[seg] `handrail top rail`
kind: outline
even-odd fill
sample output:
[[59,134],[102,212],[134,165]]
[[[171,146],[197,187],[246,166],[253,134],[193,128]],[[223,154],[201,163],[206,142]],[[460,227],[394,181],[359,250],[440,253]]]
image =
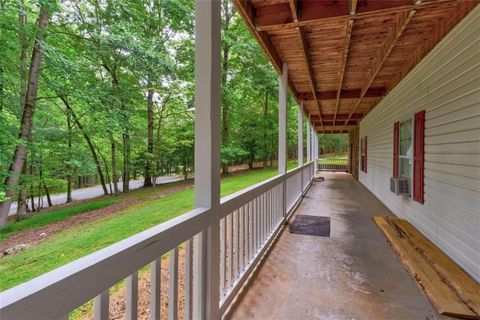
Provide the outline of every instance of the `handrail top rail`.
[[[66,314],[134,272],[207,228],[213,223],[256,197],[260,194],[274,187],[312,164],[311,160],[302,166],[292,169],[284,175],[278,175],[232,194],[221,198],[220,207],[214,208],[215,212],[210,208],[197,208],[179,216],[148,229],[71,262],[67,264],[0,293],[0,310],[4,318],[22,318],[23,311],[31,314],[32,310],[38,310],[38,314],[47,315],[53,318],[60,318]],[[54,296],[58,299],[55,308],[51,308],[45,301]]]
[[[63,291],[68,292],[68,296],[75,296],[78,302],[80,296],[86,296],[86,301],[117,282],[160,256],[179,244],[184,242],[208,227],[211,221],[205,218],[211,209],[205,208],[197,208],[184,214],[122,240],[71,262],[67,264],[0,293],[0,309],[4,317],[9,318],[9,308],[25,299],[30,298],[28,302],[23,305],[25,309],[37,306],[50,296],[59,295]],[[93,275],[100,275],[111,269],[113,265],[121,265],[122,271],[117,273],[115,277],[96,276],[96,281],[86,286],[84,280]],[[54,307],[67,312],[79,306],[60,304]],[[143,257],[139,257],[138,253],[142,251]],[[60,317],[66,313],[57,312]],[[69,299],[62,299],[68,304]],[[15,312],[19,312],[17,304]],[[112,277],[115,280],[107,280]],[[31,298],[36,295],[36,299]],[[15,318],[20,316],[15,314]]]
[[221,198],[221,202],[222,212],[220,219],[227,215],[233,210],[238,207],[240,203],[245,203],[251,200],[260,193],[261,193],[273,187],[282,181],[283,178],[287,179],[292,176],[314,163],[311,161],[301,166],[290,170],[284,175],[277,175],[273,177],[241,190],[239,191]]

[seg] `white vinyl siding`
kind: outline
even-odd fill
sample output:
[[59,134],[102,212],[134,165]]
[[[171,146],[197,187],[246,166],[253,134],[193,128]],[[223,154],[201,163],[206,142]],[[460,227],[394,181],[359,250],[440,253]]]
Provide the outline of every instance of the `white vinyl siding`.
[[[480,4],[461,22],[395,87],[360,124],[360,137],[368,136],[368,173],[359,172],[359,181],[376,196],[396,215],[409,221],[478,281],[480,281]],[[425,133],[425,205],[420,204],[407,197],[395,196],[389,189],[389,179],[392,175],[393,159],[393,127],[395,122],[400,121],[420,110],[426,110]]]

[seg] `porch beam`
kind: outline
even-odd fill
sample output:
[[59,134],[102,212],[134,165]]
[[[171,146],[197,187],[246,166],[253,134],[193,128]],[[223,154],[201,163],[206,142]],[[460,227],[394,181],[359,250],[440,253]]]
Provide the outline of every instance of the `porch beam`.
[[355,0],[349,0],[349,5],[350,15],[355,15],[357,6],[357,2],[359,1]]
[[[209,214],[213,215],[219,211],[220,203],[220,116],[221,86],[221,2],[217,0],[196,0],[195,5],[195,183],[195,208],[212,208]],[[220,250],[219,233],[219,224],[215,223],[216,219],[212,216],[212,225],[195,237],[194,294],[195,300],[193,313],[195,319],[219,319],[219,254]]]
[[287,155],[286,157],[287,149],[287,95],[288,73],[288,66],[284,63],[282,68],[283,70],[279,80],[279,120],[278,135],[278,174],[282,175],[286,174],[287,170]]
[[319,101],[316,96],[317,89],[317,85],[312,67],[306,40],[305,31],[301,28],[297,28],[297,32],[300,43],[300,48],[301,48],[306,71],[310,82],[313,99],[318,109],[319,116],[320,118],[320,122],[323,128],[322,119],[321,106]]
[[298,124],[297,128],[298,134],[298,143],[297,141],[298,148],[297,163],[298,167],[304,166],[303,165],[303,103],[301,103],[298,107]]
[[[356,127],[358,125],[337,125],[337,127],[332,131],[339,131],[337,132],[331,132],[332,129],[334,127],[330,126],[325,126],[326,130],[329,131],[332,133],[342,133],[343,131],[347,131],[351,130],[351,129]],[[320,128],[320,126],[315,126],[316,129]]]
[[318,167],[318,160],[317,162],[318,156],[318,135],[314,130],[314,174],[316,174]]
[[[343,19],[347,21],[351,19],[356,20],[372,17],[376,17],[392,13],[397,13],[408,12],[412,10],[434,8],[441,4],[454,4],[457,0],[442,0],[423,2],[408,0],[374,1],[369,1],[359,2],[355,0],[350,0],[348,3],[343,1],[306,1],[298,3],[297,8],[298,21],[293,20],[290,4],[278,4],[266,6],[257,9],[252,17],[257,31],[272,31],[287,28],[295,28],[307,26],[312,26],[331,21],[339,21]],[[355,5],[355,13],[352,15],[352,9]]]
[[[324,126],[327,121],[333,121],[334,114],[323,114]],[[341,120],[345,120],[344,121],[348,118],[349,114],[345,113],[340,113],[338,114],[337,115],[337,121]],[[354,113],[351,118],[351,120],[357,120],[363,118],[364,113]],[[316,115],[312,115],[311,118],[312,121],[318,121],[319,119],[320,118]]]
[[[333,126],[335,126],[336,119],[338,111],[343,83],[344,76],[347,62],[350,43],[353,27],[354,21],[353,19],[349,19],[346,25],[346,30],[345,43],[342,58],[342,62],[340,70],[340,77],[338,85],[335,108],[334,118],[333,122]],[[355,0],[350,0],[349,5],[350,15],[354,15],[356,11],[357,1]]]
[[[338,126],[342,126],[347,125],[345,121],[346,120],[337,120],[336,124],[332,121],[324,121],[323,124],[324,127],[333,126],[337,125]],[[358,120],[350,120],[348,124],[351,125],[356,125],[358,124]],[[315,127],[320,127],[320,123],[315,121],[313,123]]]
[[386,60],[392,50],[413,16],[417,10],[411,10],[407,12],[400,12],[398,15],[398,19],[393,31],[389,33],[387,39],[382,47],[377,51],[377,55],[375,58],[373,67],[370,69],[370,73],[367,77],[359,98],[355,104],[347,119],[346,124],[350,121],[351,117],[355,112],[363,99],[370,86]]
[[311,136],[311,124],[310,115],[306,123],[306,136],[307,152],[307,162],[310,162],[311,160],[311,144],[310,140]]
[[[268,32],[262,31],[257,31],[254,25],[256,13],[256,9],[253,3],[249,0],[232,0],[233,3],[238,12],[243,18],[247,25],[250,31],[260,45],[263,50],[268,57],[276,71],[280,75],[282,74],[282,70],[283,62],[278,52],[267,33]],[[298,100],[298,94],[292,81],[289,78],[287,82],[291,92],[294,97]]]
[[294,22],[298,22],[298,4],[297,0],[289,0],[290,9],[292,14],[292,18]]
[[[340,95],[338,96],[339,93],[338,90],[332,91],[316,91],[316,98],[319,100],[336,100],[337,98],[341,100],[346,99],[357,99],[360,97],[362,89],[350,89],[346,90],[340,90]],[[384,96],[386,92],[386,87],[379,87],[377,88],[369,88],[365,94],[364,98],[375,98]],[[310,101],[314,100],[314,95],[310,92],[299,92],[298,95],[298,101]]]

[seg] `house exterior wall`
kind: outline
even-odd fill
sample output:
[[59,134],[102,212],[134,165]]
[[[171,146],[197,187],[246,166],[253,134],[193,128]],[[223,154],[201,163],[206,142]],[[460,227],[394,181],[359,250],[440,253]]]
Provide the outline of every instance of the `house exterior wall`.
[[[480,6],[478,6],[450,32],[375,108],[360,124],[360,138],[368,136],[368,173],[359,172],[359,181],[387,206],[396,215],[413,223],[417,228],[478,281],[480,281]],[[395,122],[403,120],[422,110],[426,110],[425,133],[425,201],[423,205],[408,197],[397,196],[390,191],[389,182],[393,169],[393,127]]]

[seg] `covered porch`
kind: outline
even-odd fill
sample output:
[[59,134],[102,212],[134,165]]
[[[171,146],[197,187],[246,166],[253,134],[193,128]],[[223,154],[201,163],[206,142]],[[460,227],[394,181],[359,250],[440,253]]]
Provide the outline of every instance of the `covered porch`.
[[323,237],[293,234],[286,229],[281,235],[268,254],[265,261],[254,275],[250,283],[239,296],[237,303],[227,317],[231,319],[442,319],[428,299],[408,273],[400,260],[391,249],[384,236],[371,220],[373,215],[393,215],[390,211],[363,186],[350,175],[345,173],[323,173],[325,182],[314,182],[290,221],[297,215],[327,216],[331,218],[331,230],[330,237]]
[[[153,319],[220,319],[224,317],[266,319],[356,318],[369,319],[431,319],[440,317],[397,258],[371,220],[372,215],[392,215],[391,211],[350,175],[345,173],[326,173],[324,182],[314,182],[318,152],[318,133],[349,133],[356,138],[351,147],[351,172],[357,178],[359,161],[359,123],[445,35],[478,4],[472,1],[357,1],[341,1],[234,1],[239,12],[279,73],[278,153],[278,176],[226,197],[220,197],[220,128],[221,90],[220,81],[221,5],[219,0],[196,0],[195,93],[195,210],[151,228],[2,293],[0,299],[1,319],[65,319],[77,308],[93,299],[93,319],[110,319],[110,288],[125,279],[125,319],[139,319],[139,274],[147,270],[150,281],[148,318]],[[284,225],[298,214],[329,216],[331,220],[331,236],[324,238],[289,234]],[[287,124],[288,88],[298,102],[298,167],[287,171]],[[386,157],[388,151],[378,153],[388,164],[369,162],[369,177],[378,177],[377,172],[390,171],[391,160]],[[365,153],[361,155],[362,172],[367,172],[365,139]],[[162,290],[164,272],[168,272],[168,290]],[[383,136],[368,141],[387,145]],[[179,251],[184,251],[183,268],[179,267]],[[162,268],[162,259],[168,259],[168,271]],[[162,313],[162,302],[166,299],[168,311]],[[381,181],[381,187],[388,186],[388,178]],[[386,122],[380,117],[374,124]],[[304,133],[302,121],[308,125]]]

